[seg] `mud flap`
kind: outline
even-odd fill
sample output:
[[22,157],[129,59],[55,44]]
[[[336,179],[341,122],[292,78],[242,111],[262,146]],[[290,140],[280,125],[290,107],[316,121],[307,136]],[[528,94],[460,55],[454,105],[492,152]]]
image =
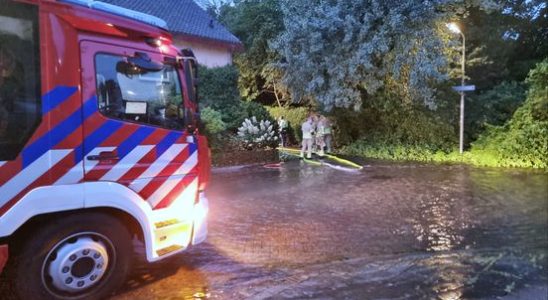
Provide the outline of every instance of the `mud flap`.
[[198,244],[202,242],[206,239],[208,231],[207,221],[207,217],[209,210],[209,202],[207,198],[203,192],[199,196],[199,202],[195,205],[194,210],[194,229],[192,241],[192,245]]
[[8,249],[8,245],[0,245],[0,273],[2,273],[2,271],[6,264],[8,259],[8,253],[9,255]]

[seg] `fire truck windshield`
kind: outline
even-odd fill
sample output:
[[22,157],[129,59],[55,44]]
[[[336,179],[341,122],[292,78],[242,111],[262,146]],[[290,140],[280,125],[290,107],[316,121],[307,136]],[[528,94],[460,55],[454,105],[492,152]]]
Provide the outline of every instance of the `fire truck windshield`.
[[99,106],[99,110],[107,117],[159,126],[171,129],[183,130],[184,126],[183,120],[184,112],[182,90],[177,70],[174,66],[167,64],[162,64],[158,67],[146,69],[128,61],[125,57],[109,54],[97,54],[95,58],[96,68],[96,87]]

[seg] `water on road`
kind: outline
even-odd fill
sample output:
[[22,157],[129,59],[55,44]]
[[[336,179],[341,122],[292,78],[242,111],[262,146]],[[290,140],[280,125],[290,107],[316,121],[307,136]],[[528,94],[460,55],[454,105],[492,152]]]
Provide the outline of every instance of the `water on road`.
[[465,166],[448,166],[371,162],[360,172],[351,172],[293,161],[277,169],[254,167],[224,169],[215,173],[208,194],[211,203],[209,236],[206,242],[175,258],[152,265],[138,265],[126,287],[113,298],[124,299],[380,299],[547,299],[548,235],[548,174],[532,171],[476,168]]

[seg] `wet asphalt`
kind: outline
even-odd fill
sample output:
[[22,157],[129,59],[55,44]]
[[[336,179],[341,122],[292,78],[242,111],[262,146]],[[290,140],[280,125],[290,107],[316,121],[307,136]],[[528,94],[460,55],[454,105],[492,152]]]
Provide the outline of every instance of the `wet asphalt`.
[[209,235],[207,241],[190,249],[185,253],[155,264],[136,262],[129,281],[112,299],[443,299],[548,299],[548,174],[540,171],[479,168],[475,167],[362,161],[365,167],[361,172],[308,164],[301,161],[289,161],[277,169],[258,166],[217,169],[207,192],[210,200]]

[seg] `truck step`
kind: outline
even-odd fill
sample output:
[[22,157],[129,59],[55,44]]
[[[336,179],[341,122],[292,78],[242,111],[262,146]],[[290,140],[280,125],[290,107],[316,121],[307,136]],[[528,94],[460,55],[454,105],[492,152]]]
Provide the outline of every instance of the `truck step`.
[[184,248],[183,246],[179,245],[173,245],[157,250],[156,252],[158,256],[163,256],[170,253],[180,250],[180,249]]
[[158,229],[159,229],[167,227],[181,222],[177,219],[170,219],[168,220],[162,221],[154,223],[157,230]]

